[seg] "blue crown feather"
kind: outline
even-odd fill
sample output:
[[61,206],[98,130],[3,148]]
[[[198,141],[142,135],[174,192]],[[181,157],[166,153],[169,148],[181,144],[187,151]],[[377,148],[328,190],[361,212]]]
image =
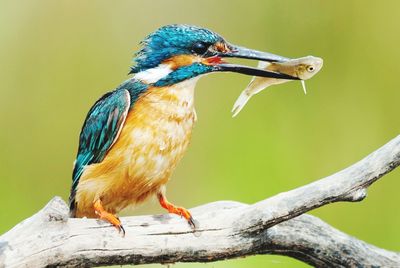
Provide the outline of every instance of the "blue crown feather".
[[207,29],[197,27],[188,25],[169,25],[160,28],[156,31],[148,36],[141,42],[142,47],[135,55],[135,66],[131,67],[130,73],[136,73],[151,68],[157,67],[164,60],[176,55],[188,54],[192,54],[192,46],[197,42],[203,42],[211,44],[224,40],[223,38],[217,34]]

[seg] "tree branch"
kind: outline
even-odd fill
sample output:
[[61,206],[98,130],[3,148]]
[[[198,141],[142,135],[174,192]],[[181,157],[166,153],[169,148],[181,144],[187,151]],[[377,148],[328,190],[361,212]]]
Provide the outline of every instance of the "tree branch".
[[68,206],[59,198],[55,198],[41,211],[16,226],[8,232],[0,237],[0,266],[12,267],[93,266],[100,265],[186,262],[204,262],[257,254],[277,254],[290,256],[320,267],[357,266],[400,267],[400,254],[380,249],[342,233],[316,218],[308,215],[293,218],[310,210],[336,201],[359,201],[365,198],[367,187],[400,164],[400,135],[387,144],[352,166],[335,174],[302,187],[275,196],[252,205],[246,205],[234,202],[219,202],[209,204],[193,209],[192,213],[200,224],[195,233],[180,219],[172,215],[131,217],[121,218],[127,233],[123,239],[115,230],[104,222],[92,219],[68,219]]
[[[400,254],[380,249],[340,232],[317,218],[309,215],[302,215],[296,218],[282,223],[258,233],[249,233],[245,230],[237,230],[232,222],[230,228],[223,227],[226,223],[218,224],[212,227],[201,227],[194,233],[179,218],[168,215],[131,217],[122,218],[127,231],[126,238],[119,235],[115,229],[107,224],[93,219],[68,219],[68,209],[64,201],[56,197],[40,212],[18,225],[1,237],[0,248],[3,258],[3,264],[7,267],[56,267],[60,266],[81,267],[122,264],[167,263],[180,262],[206,262],[257,254],[276,254],[290,256],[319,267],[397,267],[400,263]],[[233,202],[215,202],[193,209],[193,213],[200,222],[206,222],[215,215],[236,213],[240,209],[250,208],[251,206]]]

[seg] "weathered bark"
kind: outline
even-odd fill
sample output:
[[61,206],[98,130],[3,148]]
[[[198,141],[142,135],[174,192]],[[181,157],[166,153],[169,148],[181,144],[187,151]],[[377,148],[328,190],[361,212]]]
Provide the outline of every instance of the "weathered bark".
[[208,204],[191,210],[199,225],[194,233],[184,221],[173,215],[132,217],[121,218],[127,233],[124,238],[106,223],[92,219],[68,219],[68,206],[59,198],[54,198],[44,209],[16,226],[8,232],[0,237],[0,266],[15,267],[78,266],[84,267],[101,265],[186,262],[205,262],[257,254],[277,254],[290,256],[320,267],[400,267],[400,254],[380,249],[342,233],[316,218],[308,215],[300,215],[312,209],[337,201],[360,201],[365,197],[367,187],[400,164],[400,135],[375,152],[348,168],[335,174],[305,186],[275,196],[252,205],[246,205],[234,202],[220,202]]
[[[69,219],[67,205],[57,196],[41,211],[18,225],[1,237],[0,250],[3,265],[7,267],[54,267],[59,266],[84,267],[104,265],[187,262],[206,262],[257,254],[276,254],[290,256],[319,267],[400,267],[400,254],[380,249],[340,232],[317,218],[309,215],[303,215],[258,232],[250,232],[246,229],[239,229],[234,222],[226,222],[220,216],[221,221],[215,223],[211,226],[207,224],[201,225],[194,233],[182,220],[172,215],[129,217],[122,218],[127,232],[125,238],[108,224],[92,219]],[[233,202],[215,202],[191,210],[200,223],[205,223],[219,215],[234,214],[251,206]]]

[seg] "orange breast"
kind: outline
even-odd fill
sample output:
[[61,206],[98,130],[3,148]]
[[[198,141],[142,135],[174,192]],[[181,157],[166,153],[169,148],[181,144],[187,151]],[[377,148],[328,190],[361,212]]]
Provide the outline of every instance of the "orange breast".
[[104,208],[110,212],[115,213],[129,205],[143,201],[150,195],[156,193],[169,179],[174,169],[186,150],[189,143],[195,116],[193,102],[194,85],[183,82],[173,87],[151,88],[135,103],[128,115],[119,137],[102,162],[86,167],[78,185],[76,198],[77,202],[77,216],[95,217],[93,210],[93,201],[101,197]]

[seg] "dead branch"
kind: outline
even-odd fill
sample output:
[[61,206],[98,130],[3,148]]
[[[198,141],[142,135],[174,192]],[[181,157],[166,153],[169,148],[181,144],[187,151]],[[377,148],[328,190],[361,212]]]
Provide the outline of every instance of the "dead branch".
[[258,254],[277,254],[290,256],[319,267],[400,267],[400,254],[380,249],[340,232],[317,218],[302,214],[310,210],[333,202],[344,201],[359,201],[365,198],[368,186],[400,164],[400,135],[359,162],[337,173],[304,186],[275,196],[252,205],[246,205],[234,202],[218,202],[205,205],[191,210],[200,225],[194,233],[185,222],[173,215],[129,217],[121,218],[127,233],[124,238],[106,223],[92,219],[68,219],[68,208],[60,198],[55,198],[43,209],[36,214],[22,222],[0,237],[0,267],[43,267],[64,266],[83,267],[105,265],[185,262],[206,262]]

